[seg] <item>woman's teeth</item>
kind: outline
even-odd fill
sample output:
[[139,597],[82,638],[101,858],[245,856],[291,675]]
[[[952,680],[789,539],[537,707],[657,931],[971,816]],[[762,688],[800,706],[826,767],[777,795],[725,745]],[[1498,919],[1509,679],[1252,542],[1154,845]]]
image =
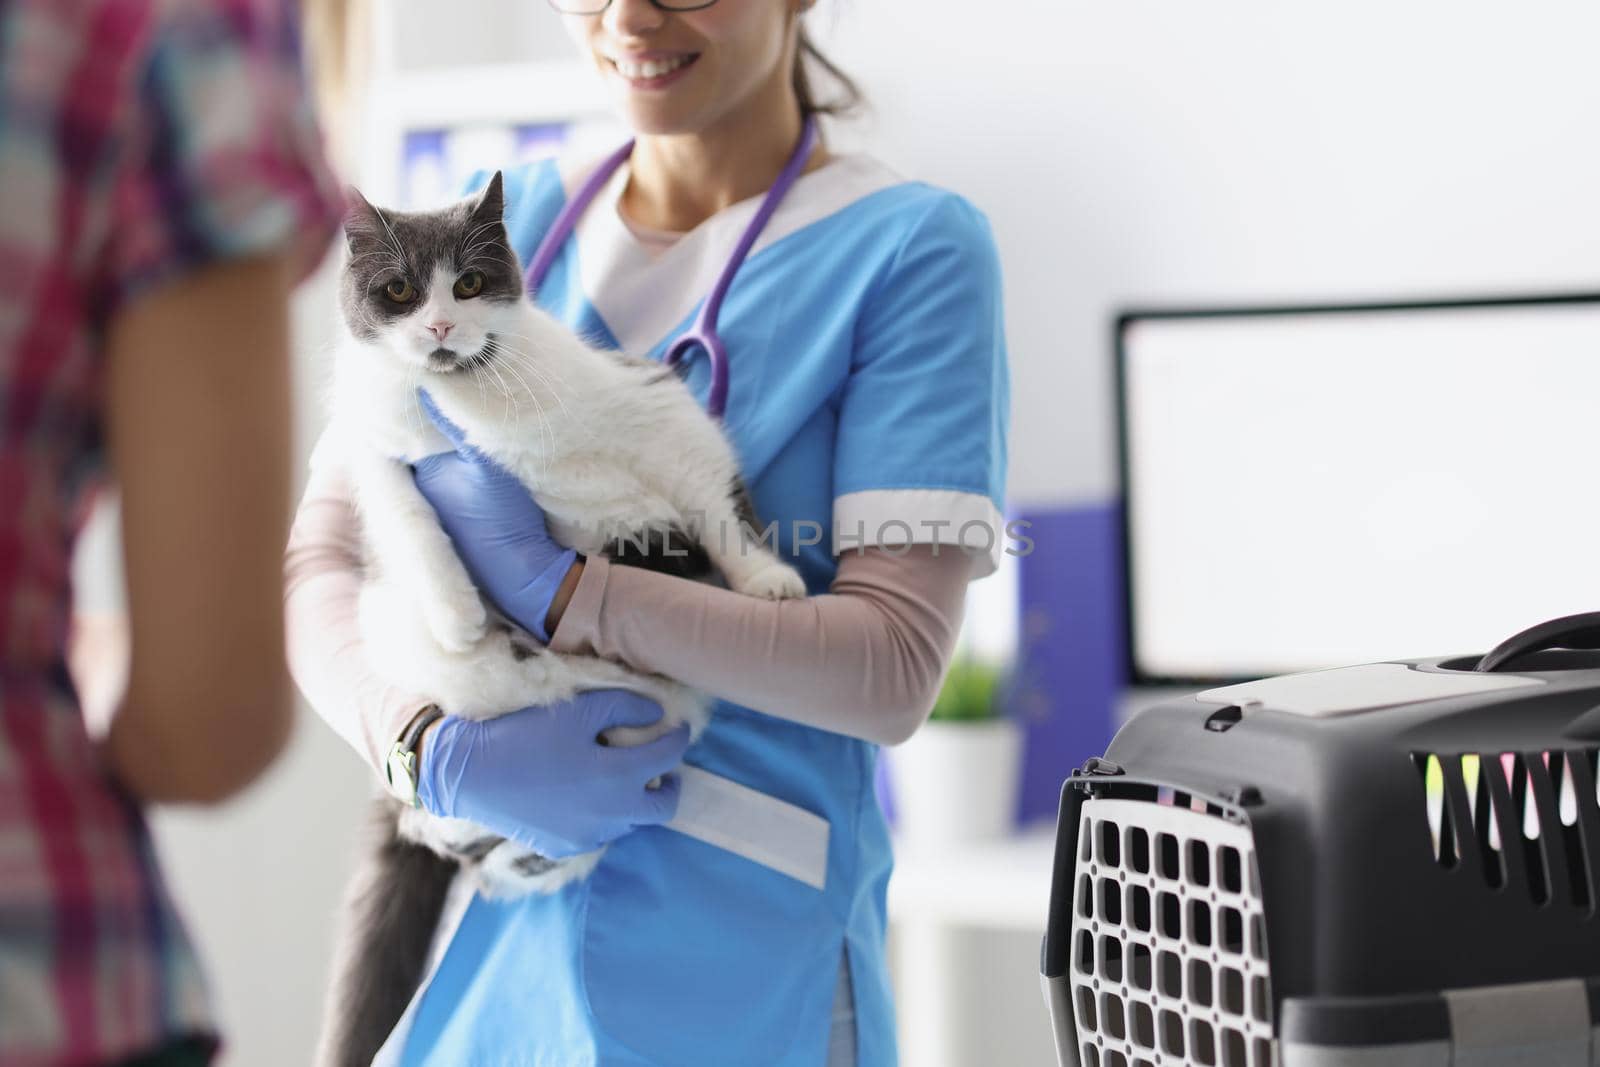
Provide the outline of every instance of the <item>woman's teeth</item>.
[[646,80],[658,78],[677,70],[686,65],[692,60],[693,56],[686,55],[663,60],[651,60],[640,63],[636,63],[621,59],[612,59],[614,66],[623,76],[631,80]]

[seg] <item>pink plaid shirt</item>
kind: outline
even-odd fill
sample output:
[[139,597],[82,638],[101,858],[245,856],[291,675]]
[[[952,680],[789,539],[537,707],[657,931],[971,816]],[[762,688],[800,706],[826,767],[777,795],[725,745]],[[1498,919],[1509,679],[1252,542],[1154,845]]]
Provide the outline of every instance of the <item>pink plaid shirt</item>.
[[183,1037],[215,1041],[194,955],[166,897],[139,810],[109,779],[91,746],[63,662],[70,603],[69,560],[89,489],[102,468],[103,331],[116,308],[161,281],[216,260],[277,248],[296,236],[322,252],[335,226],[340,199],[324,165],[302,78],[293,0],[0,0],[0,550],[0,1067],[108,1064]]

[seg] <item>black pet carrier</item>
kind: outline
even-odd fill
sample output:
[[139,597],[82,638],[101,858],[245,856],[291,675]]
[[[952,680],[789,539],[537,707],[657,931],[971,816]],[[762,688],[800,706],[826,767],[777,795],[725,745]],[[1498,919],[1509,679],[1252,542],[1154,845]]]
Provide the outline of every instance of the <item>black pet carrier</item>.
[[1600,740],[1600,613],[1557,620],[1518,634],[1486,656],[1372,664],[1234,685],[1147,709],[1120,730],[1105,755],[1076,770],[1063,789],[1042,968],[1060,1063],[1085,1067],[1431,1067],[1600,1065],[1600,806],[1596,797]]

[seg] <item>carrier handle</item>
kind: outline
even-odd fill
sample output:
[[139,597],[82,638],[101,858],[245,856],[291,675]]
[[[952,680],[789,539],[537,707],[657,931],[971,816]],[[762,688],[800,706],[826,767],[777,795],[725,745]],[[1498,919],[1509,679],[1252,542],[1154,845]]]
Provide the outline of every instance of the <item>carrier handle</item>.
[[1533,626],[1503,641],[1481,659],[1474,670],[1481,672],[1494,672],[1513,660],[1527,654],[1554,648],[1575,649],[1600,649],[1600,612],[1589,612],[1563,617]]

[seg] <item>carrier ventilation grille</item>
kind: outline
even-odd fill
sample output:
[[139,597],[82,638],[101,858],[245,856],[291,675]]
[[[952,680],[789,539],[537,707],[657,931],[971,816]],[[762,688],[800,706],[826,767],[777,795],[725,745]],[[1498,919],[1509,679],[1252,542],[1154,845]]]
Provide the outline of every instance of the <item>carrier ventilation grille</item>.
[[1202,810],[1144,801],[1094,798],[1082,803],[1073,894],[1071,986],[1082,1067],[1272,1067],[1272,1005],[1261,892],[1250,829]]
[[1535,904],[1567,903],[1592,916],[1596,905],[1596,863],[1600,853],[1600,795],[1597,791],[1597,751],[1590,748],[1529,753],[1457,754],[1412,753],[1421,776],[1434,857],[1443,868],[1479,875],[1490,888],[1525,891]]

